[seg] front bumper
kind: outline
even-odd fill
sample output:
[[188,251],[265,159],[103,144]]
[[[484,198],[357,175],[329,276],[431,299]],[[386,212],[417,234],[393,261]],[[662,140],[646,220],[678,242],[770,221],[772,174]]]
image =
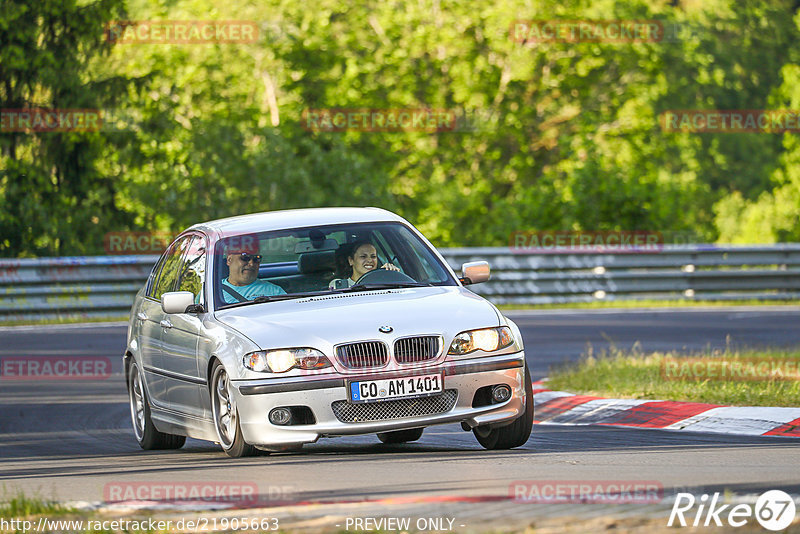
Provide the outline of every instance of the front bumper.
[[[431,415],[386,419],[378,421],[344,423],[337,418],[332,407],[333,402],[348,400],[347,382],[359,378],[337,375],[311,380],[306,377],[299,378],[238,381],[232,382],[241,428],[245,441],[253,445],[282,447],[314,442],[322,437],[366,434],[449,423],[464,422],[471,427],[494,424],[509,423],[524,413],[525,401],[524,366],[524,351],[515,354],[450,361],[415,370],[414,374],[444,371],[444,390],[456,390],[457,395],[454,406],[448,411]],[[307,406],[314,414],[317,423],[306,425],[279,426],[269,423],[268,414],[274,407]],[[474,394],[480,387],[506,383],[512,390],[511,397],[506,402],[472,408]],[[403,376],[402,372],[395,371],[369,375],[370,380]]]

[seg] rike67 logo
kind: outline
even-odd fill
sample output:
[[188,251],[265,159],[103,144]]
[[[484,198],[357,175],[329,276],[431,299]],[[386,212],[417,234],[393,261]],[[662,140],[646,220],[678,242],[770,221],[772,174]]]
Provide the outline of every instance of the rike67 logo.
[[668,520],[667,526],[673,526],[677,519],[677,524],[684,527],[688,526],[686,514],[693,527],[704,526],[723,526],[740,527],[746,525],[753,517],[763,528],[773,531],[785,530],[794,520],[796,512],[796,506],[792,496],[780,490],[770,490],[759,496],[754,505],[747,503],[729,504],[720,504],[720,492],[715,492],[709,501],[709,495],[703,494],[698,500],[691,493],[678,493]]

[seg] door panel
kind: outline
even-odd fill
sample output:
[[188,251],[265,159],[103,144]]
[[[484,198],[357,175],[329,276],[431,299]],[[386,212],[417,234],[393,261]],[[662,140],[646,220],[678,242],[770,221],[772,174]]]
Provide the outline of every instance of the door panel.
[[203,415],[200,394],[205,387],[205,377],[199,372],[197,354],[199,337],[202,327],[200,319],[194,314],[172,314],[167,316],[167,320],[172,324],[171,328],[162,329],[162,344],[163,368],[169,374],[166,378],[166,395],[171,409],[187,414],[199,416]]
[[159,323],[165,315],[161,308],[160,303],[147,299],[143,299],[141,308],[138,313],[138,319],[140,326],[140,335],[139,339],[141,359],[148,393],[153,404],[162,408],[167,407],[167,400],[165,394],[165,381],[163,375],[158,373],[162,367],[161,327]]
[[[163,366],[166,373],[166,395],[171,409],[186,414],[200,417],[204,415],[201,396],[207,390],[205,373],[198,363],[198,344],[203,332],[202,313],[181,313],[168,315],[162,331],[162,348]],[[205,254],[206,246],[204,237],[194,233],[187,245],[180,271],[176,290],[189,291],[195,295],[195,303],[205,305],[203,293],[207,255]]]
[[169,402],[167,394],[167,381],[165,374],[163,343],[163,335],[164,329],[161,322],[168,320],[168,316],[162,311],[160,299],[163,293],[173,291],[177,285],[181,261],[185,254],[190,238],[185,235],[176,240],[169,248],[159,263],[160,267],[154,273],[148,298],[144,299],[140,312],[145,316],[140,320],[142,325],[142,335],[140,341],[142,345],[142,359],[152,401],[154,405],[165,408],[169,408]]

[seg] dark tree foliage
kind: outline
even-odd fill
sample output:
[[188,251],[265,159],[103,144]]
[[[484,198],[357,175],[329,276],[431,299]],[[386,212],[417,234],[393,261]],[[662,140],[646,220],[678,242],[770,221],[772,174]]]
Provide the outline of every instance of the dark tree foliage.
[[[0,250],[4,255],[72,254],[98,251],[94,245],[101,237],[104,228],[130,224],[133,216],[121,209],[115,201],[116,180],[99,169],[98,160],[111,142],[98,131],[9,131],[9,127],[0,134],[0,192]],[[100,110],[113,106],[125,98],[134,81],[127,77],[100,73],[92,67],[94,61],[110,52],[110,44],[104,40],[103,29],[107,20],[126,18],[122,1],[102,0],[88,4],[71,0],[5,0],[0,6],[0,102],[4,110],[38,109],[57,110],[91,109]]]
[[[505,245],[514,230],[652,230],[690,233],[706,240],[753,242],[800,240],[800,147],[795,134],[667,132],[659,123],[659,115],[673,109],[800,109],[800,51],[796,1],[680,0],[545,0],[359,1],[320,0],[312,5],[286,0],[152,0],[65,0],[5,0],[0,6],[0,103],[3,108],[84,108],[104,110],[104,127],[96,132],[0,132],[0,256],[102,254],[104,233],[133,230],[177,232],[198,221],[251,212],[312,206],[377,205],[406,215],[439,245]],[[259,36],[253,43],[158,44],[115,44],[104,40],[104,24],[116,20],[210,20],[257,21]],[[323,108],[446,109],[458,115],[453,132],[316,132],[304,119],[306,110]],[[659,20],[668,32],[655,42],[519,42],[509,33],[512,22],[519,20]]]

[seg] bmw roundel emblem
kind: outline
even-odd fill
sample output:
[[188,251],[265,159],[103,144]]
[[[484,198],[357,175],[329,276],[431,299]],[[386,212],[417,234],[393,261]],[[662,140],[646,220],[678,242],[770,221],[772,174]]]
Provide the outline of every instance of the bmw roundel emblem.
[[393,330],[394,329],[390,326],[387,325],[379,327],[379,331],[382,333],[391,333]]

